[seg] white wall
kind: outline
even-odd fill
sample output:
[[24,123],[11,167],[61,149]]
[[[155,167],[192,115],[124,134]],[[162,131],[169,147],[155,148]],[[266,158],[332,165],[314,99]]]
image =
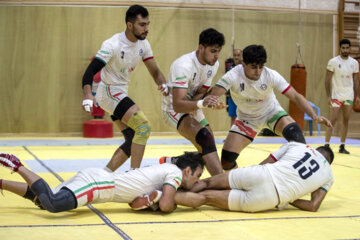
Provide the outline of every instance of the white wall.
[[[299,0],[154,0],[142,0],[142,2],[162,3],[177,4],[191,5],[192,4],[215,5],[222,5],[225,7],[230,7],[234,6],[238,8],[251,8],[249,9],[257,8],[264,9],[268,8],[270,9],[277,8],[285,10],[289,10],[290,9],[294,10],[298,10],[299,6]],[[337,12],[338,8],[338,0],[300,0],[301,9],[305,11],[314,11]]]
[[300,1],[302,12],[319,12],[337,14],[338,10],[338,4],[339,0],[145,0],[136,1],[128,0],[16,0],[18,1],[10,0],[0,0],[0,5],[60,5],[96,5],[119,6],[128,6],[136,3],[148,6],[169,7],[198,8],[226,8],[247,9],[279,11],[297,11],[299,8],[299,1]]

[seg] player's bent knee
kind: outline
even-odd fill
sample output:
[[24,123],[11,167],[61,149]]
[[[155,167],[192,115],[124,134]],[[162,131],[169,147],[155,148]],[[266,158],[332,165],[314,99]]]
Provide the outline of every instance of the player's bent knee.
[[134,130],[130,128],[127,128],[122,131],[125,141],[120,147],[129,158],[131,155],[131,147],[132,141],[134,137],[135,132]]
[[232,169],[236,167],[237,166],[236,161],[239,155],[238,153],[228,151],[224,149],[223,148],[221,158],[221,162],[223,169],[227,171]]
[[36,195],[41,203],[42,207],[46,210],[50,212],[54,213],[71,210],[77,207],[77,204],[76,199],[74,195],[71,191],[66,188],[62,188],[58,193],[54,194],[48,185],[43,179],[39,179],[39,180],[32,184],[31,189]]
[[293,141],[302,143],[306,144],[306,142],[302,131],[298,124],[295,122],[293,122],[289,124],[283,129],[282,133],[284,137],[288,142]]
[[202,150],[202,155],[205,155],[217,151],[214,138],[207,128],[204,127],[200,129],[196,135],[195,139],[197,143],[201,146]]
[[127,124],[130,128],[134,130],[134,136],[132,142],[133,142],[140,145],[146,145],[146,143],[150,135],[151,129],[150,123],[149,122],[145,115],[142,111],[138,111],[131,116],[127,123]]

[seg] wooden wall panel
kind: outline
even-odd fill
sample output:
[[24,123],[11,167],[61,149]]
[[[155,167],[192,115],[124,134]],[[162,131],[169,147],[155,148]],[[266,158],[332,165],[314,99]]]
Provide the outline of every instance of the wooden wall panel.
[[[82,93],[81,88],[81,78],[91,58],[100,47],[102,42],[116,33],[124,30],[124,13],[128,7],[80,7],[46,6],[0,6],[0,50],[2,54],[0,61],[0,114],[1,118],[0,133],[25,133],[29,132],[44,133],[82,132],[82,122],[90,119],[81,109]],[[203,29],[213,27],[224,33],[226,40],[220,59],[220,67],[215,82],[224,74],[224,61],[231,54],[232,10],[177,9],[173,8],[149,8],[151,24],[149,38],[156,60],[166,77],[171,64],[176,58],[197,48],[198,36]],[[249,44],[263,44],[268,52],[268,66],[277,70],[289,81],[290,67],[295,61],[297,48],[295,44],[298,37],[298,15],[293,13],[250,11],[239,10],[235,12],[236,26],[235,47],[242,48]],[[307,13],[302,15],[302,54],[308,71],[307,88],[307,97],[316,104],[324,109],[324,115],[328,116],[324,86],[325,68],[328,60],[332,57],[333,15]],[[161,115],[161,96],[156,90],[156,86],[148,73],[144,64],[140,64],[133,73],[129,94],[145,113],[152,123],[155,132],[172,130],[164,125]],[[205,111],[214,131],[227,131],[230,123],[225,111],[211,111]],[[288,100],[280,96],[280,103],[288,110]]]

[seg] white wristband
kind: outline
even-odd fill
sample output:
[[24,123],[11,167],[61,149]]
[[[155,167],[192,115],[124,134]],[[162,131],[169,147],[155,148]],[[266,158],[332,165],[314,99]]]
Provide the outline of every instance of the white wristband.
[[90,108],[93,107],[93,100],[88,99],[84,99],[82,104],[87,112],[90,112]]
[[196,104],[199,109],[206,107],[203,105],[204,100],[200,100],[196,102],[198,103]]
[[167,84],[162,84],[162,86],[164,89],[163,93],[164,91],[165,95],[166,93],[167,95],[169,90]]

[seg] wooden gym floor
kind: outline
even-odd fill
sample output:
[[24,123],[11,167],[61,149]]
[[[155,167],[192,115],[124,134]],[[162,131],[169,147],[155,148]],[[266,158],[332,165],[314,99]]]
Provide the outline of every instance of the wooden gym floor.
[[[332,147],[335,153],[335,159],[332,165],[335,181],[318,212],[314,213],[298,210],[290,206],[282,211],[273,210],[259,213],[244,213],[223,211],[212,207],[205,206],[195,209],[179,206],[175,212],[168,214],[157,212],[136,212],[131,210],[127,204],[107,203],[84,207],[64,213],[53,214],[39,209],[29,201],[5,191],[0,196],[0,240],[15,239],[113,239],[269,239],[360,239],[360,140],[347,139],[347,147],[351,155],[338,154],[339,138],[332,138]],[[123,140],[122,138],[102,139],[68,138],[9,138],[0,138],[0,152],[7,152],[16,154],[26,166],[40,175],[53,187],[79,170],[88,167],[104,167],[115,150]],[[142,165],[157,164],[159,157],[177,155],[185,151],[196,150],[190,143],[177,135],[172,136],[150,137]],[[238,160],[239,167],[257,164],[271,152],[280,147],[285,140],[275,137],[259,137],[242,152]],[[0,168],[0,178],[21,181],[21,177],[4,168]],[[323,137],[306,137],[309,145],[316,147],[324,143]],[[219,136],[215,141],[220,155],[224,136]],[[128,162],[117,171],[125,171],[130,168]],[[205,172],[204,177],[210,176]]]

